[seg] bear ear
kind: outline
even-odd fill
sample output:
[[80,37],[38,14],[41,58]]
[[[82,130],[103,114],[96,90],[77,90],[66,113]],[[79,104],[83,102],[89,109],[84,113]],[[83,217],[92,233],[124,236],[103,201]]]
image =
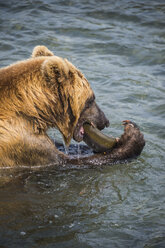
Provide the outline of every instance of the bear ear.
[[54,55],[47,47],[43,46],[36,46],[33,50],[32,54],[32,58],[38,57],[41,56],[54,56]]
[[68,75],[70,71],[69,67],[65,60],[59,57],[55,56],[52,56],[54,57],[45,60],[42,65],[42,71],[46,79],[46,81],[52,82],[54,81],[58,81],[58,83],[65,83],[65,82],[68,77]]

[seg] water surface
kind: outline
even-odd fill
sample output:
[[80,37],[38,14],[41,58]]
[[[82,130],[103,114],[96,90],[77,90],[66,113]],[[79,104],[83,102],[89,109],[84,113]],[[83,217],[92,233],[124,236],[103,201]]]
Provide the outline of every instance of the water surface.
[[[109,135],[119,136],[122,132],[121,121],[127,119],[135,121],[140,127],[145,136],[146,144],[144,151],[138,159],[123,165],[107,166],[103,168],[93,169],[58,171],[51,167],[46,168],[5,170],[0,170],[0,247],[80,247],[84,248],[113,247],[139,247],[150,248],[165,247],[165,154],[165,134],[164,130],[165,112],[165,9],[165,1],[139,0],[108,0],[100,1],[94,0],[46,1],[42,0],[34,1],[27,0],[17,1],[7,0],[0,3],[0,53],[1,57],[0,66],[6,66],[18,60],[30,58],[33,47],[37,45],[45,45],[58,56],[66,57],[84,73],[95,92],[97,101],[111,122],[111,127],[104,131]],[[54,140],[55,130],[50,130],[49,134]],[[57,138],[61,141],[61,135],[57,133]]]

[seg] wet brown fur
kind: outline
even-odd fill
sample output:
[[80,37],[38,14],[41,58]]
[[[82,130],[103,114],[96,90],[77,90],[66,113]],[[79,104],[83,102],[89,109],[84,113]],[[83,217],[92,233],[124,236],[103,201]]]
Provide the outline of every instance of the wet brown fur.
[[10,166],[26,164],[31,165],[42,164],[46,164],[51,162],[59,164],[64,157],[56,148],[45,132],[51,127],[55,127],[59,129],[63,136],[66,144],[69,144],[73,135],[74,129],[87,100],[93,96],[93,92],[88,82],[81,72],[66,59],[55,56],[45,46],[38,46],[33,51],[31,59],[21,61],[7,67],[0,69],[0,166]]

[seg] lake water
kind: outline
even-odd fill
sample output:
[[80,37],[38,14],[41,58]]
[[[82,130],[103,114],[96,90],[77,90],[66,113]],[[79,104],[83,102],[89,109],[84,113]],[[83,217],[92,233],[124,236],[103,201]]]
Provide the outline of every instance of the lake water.
[[[5,66],[19,60],[27,59],[31,54],[33,47],[37,45],[45,45],[58,56],[66,57],[84,73],[95,92],[97,101],[111,122],[111,126],[103,132],[109,135],[120,136],[122,132],[121,121],[127,119],[135,121],[141,128],[146,140],[146,145],[140,157],[130,163],[95,169],[57,171],[52,167],[31,169],[0,170],[0,248],[26,247],[85,248],[133,247],[156,248],[165,247],[165,106],[165,2],[160,0],[106,0],[102,1],[94,0],[70,0],[64,1],[42,0],[0,1],[0,67]],[[49,134],[53,139],[55,130],[50,130]],[[59,140],[61,136],[57,133]]]

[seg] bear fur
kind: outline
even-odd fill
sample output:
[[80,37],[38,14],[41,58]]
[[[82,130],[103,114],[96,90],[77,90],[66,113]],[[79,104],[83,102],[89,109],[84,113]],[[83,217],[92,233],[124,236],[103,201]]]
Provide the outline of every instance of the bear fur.
[[[7,67],[0,69],[0,166],[29,165],[38,165],[50,163],[58,164],[62,163],[65,155],[59,152],[46,134],[47,129],[51,127],[56,127],[62,134],[65,142],[68,146],[73,135],[81,114],[87,106],[87,101],[94,103],[94,94],[87,80],[81,72],[72,64],[68,60],[56,56],[44,46],[38,46],[33,49],[32,58],[18,62]],[[100,129],[104,128],[106,124],[104,122]],[[101,113],[103,120],[105,116]]]

